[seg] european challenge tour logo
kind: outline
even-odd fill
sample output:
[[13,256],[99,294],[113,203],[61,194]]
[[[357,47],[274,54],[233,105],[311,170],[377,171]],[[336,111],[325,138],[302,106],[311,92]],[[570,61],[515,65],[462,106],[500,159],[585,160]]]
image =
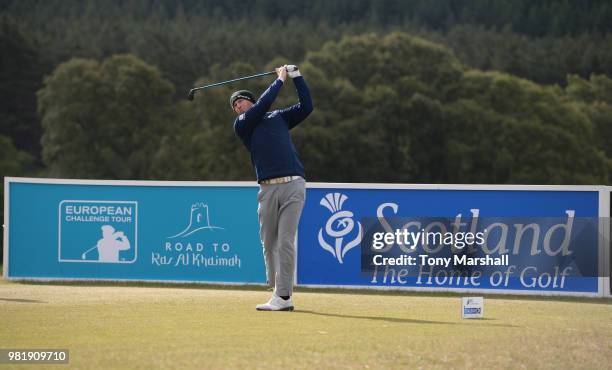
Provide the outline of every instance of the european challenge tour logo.
[[58,262],[121,263],[134,263],[137,258],[137,229],[138,203],[134,201],[71,200],[64,200],[59,203],[58,248]]
[[355,226],[354,215],[351,211],[341,209],[348,197],[340,193],[330,193],[321,199],[320,204],[328,209],[333,214],[327,221],[325,227],[325,235],[334,239],[333,245],[329,244],[323,234],[323,228],[319,229],[318,239],[319,243],[322,248],[330,253],[342,264],[345,256],[348,251],[360,244],[362,237],[362,225],[357,221],[358,229],[357,237],[344,245],[345,239],[353,230]]

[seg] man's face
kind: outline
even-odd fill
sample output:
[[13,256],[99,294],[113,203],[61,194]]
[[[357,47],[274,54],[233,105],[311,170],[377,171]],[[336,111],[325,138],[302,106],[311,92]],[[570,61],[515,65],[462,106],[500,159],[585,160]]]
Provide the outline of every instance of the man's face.
[[240,115],[241,114],[245,112],[253,106],[253,104],[250,100],[240,98],[235,101],[233,105],[233,108],[236,113]]

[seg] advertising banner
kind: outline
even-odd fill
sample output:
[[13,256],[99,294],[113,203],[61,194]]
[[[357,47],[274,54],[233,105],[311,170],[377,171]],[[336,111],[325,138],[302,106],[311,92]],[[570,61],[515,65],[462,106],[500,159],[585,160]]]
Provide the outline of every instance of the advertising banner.
[[265,283],[265,272],[259,238],[256,195],[258,189],[257,184],[234,186],[230,183],[178,185],[155,185],[142,182],[131,184],[127,182],[48,180],[34,181],[14,179],[4,183],[7,203],[5,243],[10,247],[5,249],[5,271],[8,278],[70,279],[100,279],[208,282],[221,283]]
[[[610,228],[609,218],[610,188],[579,186],[538,187],[534,186],[341,184],[310,183],[307,187],[306,200],[298,229],[296,284],[302,286],[413,289],[533,294],[610,295]],[[266,280],[257,213],[257,184],[245,182],[150,182],[31,179],[10,178],[5,181],[4,275],[11,279],[73,280],[77,279],[199,282],[239,284],[265,284]]]
[[525,187],[514,190],[500,187],[466,186],[456,190],[450,185],[439,188],[395,188],[391,186],[328,187],[322,185],[309,189],[298,234],[298,283],[302,285],[441,289],[448,290],[466,290],[597,294],[600,290],[600,280],[604,273],[600,266],[602,237],[599,225],[599,192],[595,190],[549,190],[545,188]]

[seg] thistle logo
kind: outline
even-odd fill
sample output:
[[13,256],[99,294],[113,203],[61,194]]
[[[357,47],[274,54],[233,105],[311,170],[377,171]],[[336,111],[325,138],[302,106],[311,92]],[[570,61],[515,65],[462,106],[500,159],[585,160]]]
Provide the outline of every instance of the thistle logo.
[[201,230],[223,229],[223,228],[211,225],[210,221],[208,205],[201,202],[199,203],[192,204],[191,209],[189,220],[189,223],[185,229],[179,233],[174,235],[167,238],[170,239],[180,237],[186,237],[191,235]]
[[321,199],[320,204],[328,209],[333,214],[327,221],[325,227],[325,235],[335,239],[333,246],[326,241],[323,232],[323,228],[319,229],[318,239],[319,243],[322,248],[330,253],[342,264],[346,253],[351,249],[360,244],[362,237],[362,225],[357,221],[358,229],[357,236],[351,241],[347,243],[343,247],[344,238],[348,236],[353,230],[356,222],[353,220],[354,214],[347,210],[342,210],[342,206],[348,198],[346,195],[339,193],[330,193]]

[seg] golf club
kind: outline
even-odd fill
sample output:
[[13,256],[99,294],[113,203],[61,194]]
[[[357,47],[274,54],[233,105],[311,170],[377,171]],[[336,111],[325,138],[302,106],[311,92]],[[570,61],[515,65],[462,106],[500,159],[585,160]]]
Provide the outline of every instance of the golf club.
[[[238,81],[269,75],[276,73],[275,69],[274,71],[265,72],[253,75],[238,78],[207,85],[202,86],[193,88],[189,91],[188,96],[188,100],[193,101],[194,97],[196,91],[206,89],[211,87],[218,86]],[[295,69],[291,68],[290,70],[288,67],[288,73],[298,69],[296,66]]]
[[82,254],[81,258],[84,259],[85,259],[87,254],[97,248],[97,244],[96,246],[94,246],[83,253]]

